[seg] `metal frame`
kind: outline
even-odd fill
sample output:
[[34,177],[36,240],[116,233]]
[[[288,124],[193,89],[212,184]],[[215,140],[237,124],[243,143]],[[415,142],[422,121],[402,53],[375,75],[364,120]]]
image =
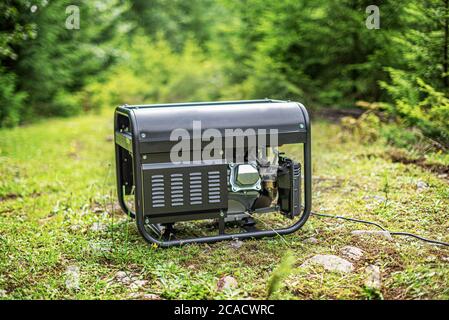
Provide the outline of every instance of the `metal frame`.
[[[115,141],[117,188],[119,204],[123,211],[136,220],[137,229],[144,239],[149,243],[154,243],[161,247],[169,247],[192,243],[211,243],[225,240],[244,239],[270,237],[290,234],[300,229],[305,223],[309,217],[311,212],[312,199],[311,195],[312,181],[311,154],[311,126],[307,111],[303,105],[298,102],[298,106],[303,113],[306,124],[306,131],[307,133],[306,142],[303,143],[304,157],[304,206],[302,214],[297,222],[290,226],[285,228],[270,230],[261,230],[230,234],[221,234],[214,236],[210,236],[193,238],[174,240],[167,240],[157,239],[149,233],[145,226],[145,219],[142,206],[143,200],[142,176],[140,172],[142,165],[140,157],[140,150],[139,139],[135,138],[132,139],[132,153],[134,158],[133,165],[133,171],[135,187],[135,203],[136,213],[129,209],[125,202],[122,186],[122,177],[120,172],[119,153],[120,146]],[[117,115],[120,114],[127,116],[130,122],[130,129],[133,137],[138,137],[138,131],[135,115],[133,109],[127,109],[122,107],[118,107],[114,115],[114,132],[116,132],[117,119]],[[117,139],[116,135],[114,134],[115,139]]]

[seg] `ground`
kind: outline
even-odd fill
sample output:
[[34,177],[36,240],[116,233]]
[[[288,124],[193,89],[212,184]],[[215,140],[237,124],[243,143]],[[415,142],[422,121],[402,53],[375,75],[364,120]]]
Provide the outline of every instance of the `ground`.
[[[97,299],[164,298],[202,299],[235,298],[263,299],[269,296],[276,299],[449,299],[449,249],[402,237],[360,236],[352,234],[353,230],[375,230],[375,227],[312,216],[303,229],[287,237],[246,241],[239,243],[224,242],[165,249],[149,246],[141,239],[132,221],[121,213],[116,204],[112,132],[112,113],[52,120],[29,126],[0,130],[0,298],[5,299]],[[442,241],[449,241],[449,192],[447,176],[429,170],[434,162],[446,169],[449,161],[446,154],[435,154],[425,158],[426,164],[398,160],[396,151],[381,141],[363,144],[348,133],[342,133],[339,125],[316,120],[313,127],[313,209],[319,212],[373,220],[392,230],[404,230]],[[361,260],[353,261],[353,271],[346,273],[329,271],[318,265],[302,265],[306,260],[318,254],[341,255],[340,249],[349,245],[363,249]],[[382,282],[380,290],[366,287],[366,266],[379,266]],[[233,280],[228,289],[219,290],[225,276]],[[296,152],[295,146],[285,151]]]

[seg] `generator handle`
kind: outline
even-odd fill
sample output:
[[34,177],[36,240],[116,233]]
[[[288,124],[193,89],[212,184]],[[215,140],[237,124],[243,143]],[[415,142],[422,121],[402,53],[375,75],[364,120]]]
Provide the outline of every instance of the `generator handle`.
[[[116,168],[117,190],[119,204],[122,210],[128,215],[135,220],[136,215],[134,211],[129,208],[124,199],[124,193],[122,188],[123,184],[123,178],[120,172],[120,159],[119,155],[120,151],[119,135],[116,134],[118,130],[117,125],[118,121],[117,120],[118,115],[121,114],[129,117],[129,113],[119,107],[114,113],[114,138],[115,152]],[[130,149],[132,148],[127,148]],[[131,151],[133,150],[128,150]]]

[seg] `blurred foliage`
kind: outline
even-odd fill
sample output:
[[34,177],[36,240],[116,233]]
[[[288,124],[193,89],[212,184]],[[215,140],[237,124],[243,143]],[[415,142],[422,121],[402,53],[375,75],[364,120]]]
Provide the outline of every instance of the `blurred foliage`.
[[21,117],[20,113],[22,112],[25,95],[23,92],[16,92],[16,76],[12,73],[7,73],[0,69],[0,112],[0,126],[13,126],[18,124]]
[[294,256],[291,250],[287,250],[284,255],[283,255],[279,264],[276,268],[272,273],[268,281],[267,288],[267,298],[272,297],[281,287],[283,282],[292,272],[294,268],[295,261],[296,261]]
[[[377,140],[379,136],[380,121],[379,117],[375,114],[371,112],[366,112],[356,119],[352,117],[343,117],[341,120],[342,130],[346,131],[351,133],[351,136],[355,136],[365,143],[370,143]],[[342,135],[342,137],[346,137],[346,135]]]
[[86,88],[87,100],[100,107],[107,107],[116,106],[125,102],[129,104],[140,104],[144,102],[175,101],[185,101],[218,99],[220,95],[220,89],[223,85],[224,80],[219,69],[220,65],[211,58],[207,59],[201,49],[192,41],[187,41],[181,52],[175,53],[170,46],[161,36],[153,40],[142,35],[135,35],[132,39],[127,52],[123,52],[123,55],[115,66],[111,68],[104,80],[91,83]]
[[[203,100],[266,98],[300,100],[312,108],[327,107],[354,107],[357,101],[384,102],[376,104],[383,116],[377,119],[381,122],[392,121],[400,128],[411,128],[447,147],[448,129],[449,60],[448,56],[449,34],[448,0],[346,0],[336,1],[314,0],[292,0],[274,1],[252,0],[237,1],[229,0],[114,0],[98,1],[5,0],[0,5],[0,126],[12,126],[28,122],[40,117],[65,116],[122,104]],[[376,112],[371,112],[352,125],[368,141],[375,138],[378,125],[374,123]],[[65,26],[68,4],[80,7],[80,30],[68,30]],[[380,7],[380,29],[368,29],[365,24],[368,15],[366,9],[370,4]],[[408,141],[406,133],[399,140]],[[393,137],[395,129],[388,133]]]
[[[97,78],[114,60],[115,49],[111,44],[116,36],[117,19],[126,6],[115,0],[99,1],[44,1],[6,0],[1,5],[0,61],[1,65],[0,73],[1,83],[7,84],[0,93],[0,99],[3,103],[0,110],[0,126],[10,126],[33,120],[39,117],[60,116],[69,116],[83,111],[83,105],[79,98],[86,84],[93,78]],[[77,5],[80,9],[80,29],[70,30],[65,27],[66,20],[69,15],[66,11],[68,5]]]
[[408,77],[404,72],[391,69],[390,72],[392,80],[391,85],[382,81],[381,86],[393,97],[393,103],[382,104],[384,110],[389,114],[394,115],[397,122],[408,127],[413,127],[418,129],[426,136],[436,141],[446,148],[449,148],[449,99],[441,92],[436,91],[433,87],[424,82],[421,78]]

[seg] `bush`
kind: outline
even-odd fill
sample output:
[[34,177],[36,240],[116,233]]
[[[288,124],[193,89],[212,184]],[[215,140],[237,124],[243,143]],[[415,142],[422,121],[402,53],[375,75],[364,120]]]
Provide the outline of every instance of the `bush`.
[[358,138],[361,142],[366,143],[370,143],[376,140],[379,136],[379,131],[381,124],[379,117],[371,111],[368,111],[363,114],[357,119],[348,116],[341,119],[341,123],[343,130]]
[[76,93],[70,93],[63,90],[57,90],[52,106],[52,112],[51,114],[59,116],[67,117],[73,115],[79,114],[82,110],[81,111],[79,100]]
[[138,104],[160,102],[215,100],[220,97],[222,88],[224,86],[222,73],[218,63],[212,59],[207,59],[201,49],[192,41],[188,41],[181,52],[175,53],[166,41],[160,38],[153,41],[146,37],[138,35],[132,39],[129,48],[125,49],[122,59],[111,70],[103,81],[94,82],[87,86],[84,99],[87,103],[102,107],[114,107],[121,104]]
[[381,129],[381,134],[386,140],[388,144],[396,146],[400,148],[410,149],[411,146],[414,146],[420,142],[420,135],[416,132],[403,127],[399,127],[396,125],[384,125]]
[[439,92],[419,78],[408,76],[405,72],[392,69],[389,69],[391,79],[391,83],[381,82],[381,86],[386,90],[393,100],[393,103],[380,105],[382,110],[393,117],[401,125],[419,129],[423,135],[439,143],[445,148],[449,148],[449,100],[443,93]]
[[26,96],[26,94],[22,92],[16,92],[16,78],[13,74],[4,72],[0,68],[0,127],[11,127],[17,125],[21,119],[20,114],[23,109],[23,102]]

